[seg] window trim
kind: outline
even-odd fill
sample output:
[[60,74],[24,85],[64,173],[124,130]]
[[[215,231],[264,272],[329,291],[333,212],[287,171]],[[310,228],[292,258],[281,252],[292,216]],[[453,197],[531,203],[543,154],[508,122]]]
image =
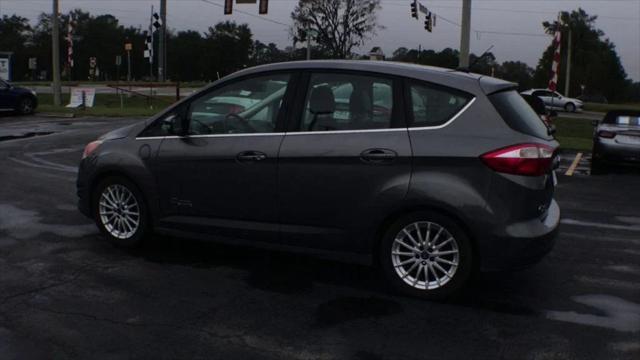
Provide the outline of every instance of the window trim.
[[[404,81],[403,87],[405,103],[405,108],[407,123],[407,127],[409,131],[420,130],[435,130],[447,127],[463,114],[476,101],[477,97],[470,93],[457,89],[425,81],[407,78]],[[440,89],[454,93],[458,93],[463,94],[469,97],[469,101],[462,108],[443,123],[438,125],[422,126],[412,126],[414,122],[413,106],[411,94],[411,85],[423,86]]]
[[[298,84],[299,90],[296,91],[295,100],[295,106],[291,112],[286,130],[286,135],[335,134],[360,133],[372,132],[407,131],[407,124],[405,120],[404,102],[402,98],[402,78],[396,76],[378,72],[338,69],[326,68],[328,69],[302,69],[299,83]],[[302,125],[304,109],[307,98],[312,73],[313,74],[332,74],[375,77],[391,81],[392,91],[392,98],[393,104],[389,128],[365,129],[331,130],[329,131],[314,131],[302,130]]]

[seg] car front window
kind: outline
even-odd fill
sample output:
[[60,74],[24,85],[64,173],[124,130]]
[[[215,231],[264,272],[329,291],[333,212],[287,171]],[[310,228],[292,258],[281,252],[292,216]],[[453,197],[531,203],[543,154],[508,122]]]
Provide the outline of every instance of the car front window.
[[274,131],[283,99],[290,76],[286,74],[275,74],[242,80],[215,90],[195,100],[190,106],[188,114],[189,124],[189,133],[193,135],[253,133],[266,133]]

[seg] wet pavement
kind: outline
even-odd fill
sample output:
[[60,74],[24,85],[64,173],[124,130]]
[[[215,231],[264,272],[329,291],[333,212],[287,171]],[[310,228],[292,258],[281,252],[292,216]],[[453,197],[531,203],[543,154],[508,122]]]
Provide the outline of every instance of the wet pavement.
[[372,268],[298,255],[155,236],[151,245],[132,253],[112,247],[75,208],[75,171],[84,145],[106,131],[128,124],[131,120],[94,118],[72,119],[19,118],[0,116],[0,137],[35,132],[50,134],[0,140],[0,359],[133,358],[318,359],[640,359],[640,170],[619,169],[598,177],[578,170],[570,177],[560,170],[557,197],[564,215],[556,247],[541,263],[530,269],[513,273],[480,274],[462,300],[454,303],[434,303],[388,293]]

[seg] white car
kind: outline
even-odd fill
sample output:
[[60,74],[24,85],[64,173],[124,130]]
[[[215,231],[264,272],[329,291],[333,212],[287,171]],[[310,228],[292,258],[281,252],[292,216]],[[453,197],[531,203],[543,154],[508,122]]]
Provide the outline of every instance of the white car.
[[520,93],[526,95],[531,95],[539,97],[544,103],[546,107],[550,109],[563,110],[568,112],[572,112],[581,111],[583,106],[583,102],[577,99],[573,98],[566,97],[557,92],[546,89],[531,89]]

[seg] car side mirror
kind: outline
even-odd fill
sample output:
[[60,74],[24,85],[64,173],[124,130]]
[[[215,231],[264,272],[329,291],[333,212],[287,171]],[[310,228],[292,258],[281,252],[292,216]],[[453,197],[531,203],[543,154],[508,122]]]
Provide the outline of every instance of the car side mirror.
[[162,126],[169,134],[174,135],[181,135],[185,132],[183,130],[184,128],[182,118],[179,114],[171,114],[162,120]]

